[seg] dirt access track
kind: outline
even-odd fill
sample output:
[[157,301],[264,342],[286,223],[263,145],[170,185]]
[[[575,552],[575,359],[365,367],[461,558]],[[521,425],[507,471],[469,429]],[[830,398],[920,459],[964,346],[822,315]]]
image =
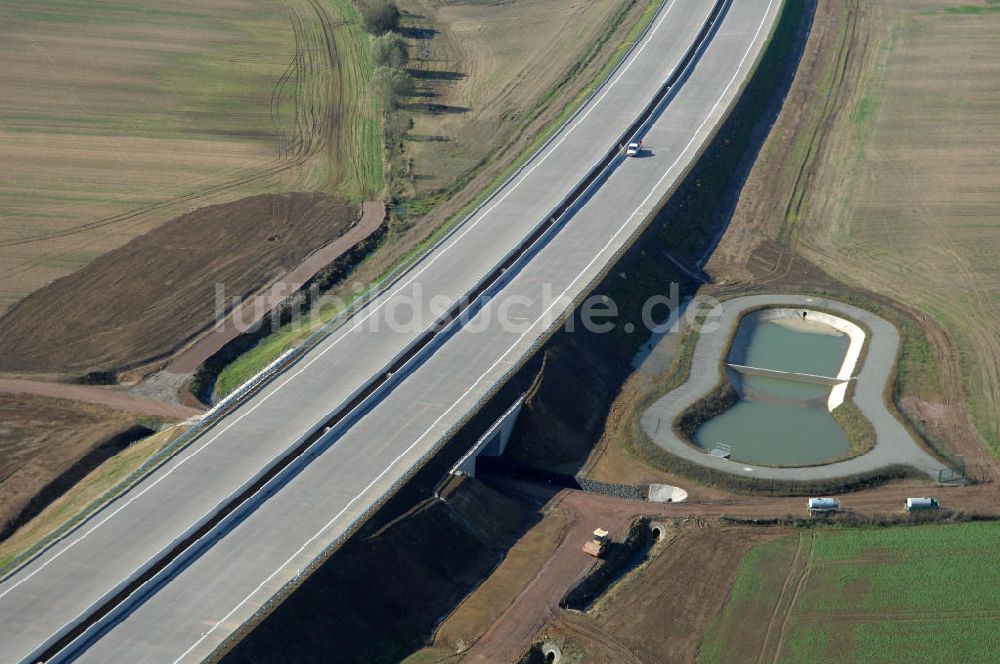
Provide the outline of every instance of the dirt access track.
[[[716,518],[722,514],[750,519],[772,519],[805,515],[805,498],[740,498],[672,504],[657,504],[568,490],[557,491],[545,486],[493,478],[488,483],[510,495],[550,496],[544,520],[534,527],[543,529],[545,519],[568,516],[568,529],[551,555],[500,615],[467,650],[458,655],[437,660],[487,663],[514,662],[535,642],[543,638],[568,639],[581,646],[594,662],[694,662],[705,627],[724,603],[741,560],[753,544],[787,534],[788,528],[721,524]],[[675,528],[667,521],[662,553],[655,550],[643,574],[645,582],[616,587],[585,614],[574,614],[558,608],[562,597],[597,564],[580,550],[596,526],[610,530],[615,541],[621,541],[631,522],[639,516],[685,520]],[[841,497],[845,508],[854,514],[876,516],[901,513],[905,497],[928,491],[927,482],[909,481],[875,490],[858,492]],[[985,514],[1000,514],[1000,494],[992,484],[960,488],[935,487],[934,491],[946,507]],[[450,631],[446,620],[437,633]],[[465,602],[475,601],[475,592]]]
[[0,371],[67,374],[120,370],[141,365],[174,353],[215,322],[217,288],[223,288],[226,304],[257,292],[302,263],[317,248],[343,237],[359,219],[358,207],[326,194],[292,193],[257,196],[230,203],[206,207],[184,215],[104,255],[77,272],[56,281],[19,302],[0,319]]
[[201,415],[203,410],[179,404],[169,403],[124,392],[112,387],[94,386],[0,378],[0,395],[21,394],[63,399],[104,406],[113,409],[151,417],[172,420],[182,420]]

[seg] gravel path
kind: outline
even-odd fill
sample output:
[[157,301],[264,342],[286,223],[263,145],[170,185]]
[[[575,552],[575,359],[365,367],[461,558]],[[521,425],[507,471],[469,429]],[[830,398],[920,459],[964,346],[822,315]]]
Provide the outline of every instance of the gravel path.
[[124,392],[116,388],[14,379],[0,379],[0,393],[23,394],[33,394],[47,397],[67,399],[102,405],[135,413],[174,420],[182,420],[201,415],[201,410],[178,404],[164,402]]
[[[654,403],[641,417],[642,430],[666,451],[690,461],[729,473],[771,479],[796,481],[829,479],[864,473],[895,464],[911,466],[935,478],[945,465],[924,451],[886,406],[883,399],[884,390],[895,365],[899,341],[898,332],[892,324],[868,311],[841,302],[815,297],[771,294],[740,297],[724,302],[714,331],[702,330],[693,354],[690,376],[686,382]],[[816,307],[836,312],[863,323],[871,332],[867,356],[857,378],[853,400],[875,428],[878,443],[868,452],[855,458],[821,466],[798,468],[776,468],[750,465],[714,457],[685,442],[674,433],[672,424],[677,416],[714,388],[720,378],[720,361],[726,351],[730,332],[745,310],[764,305],[771,306]]]
[[341,236],[310,255],[297,267],[260,294],[245,301],[226,317],[224,324],[203,337],[178,355],[168,365],[165,371],[177,375],[187,375],[195,371],[198,367],[230,341],[240,335],[245,326],[253,324],[297,291],[321,270],[373,233],[383,222],[385,215],[385,205],[378,201],[365,201],[362,206],[360,220]]

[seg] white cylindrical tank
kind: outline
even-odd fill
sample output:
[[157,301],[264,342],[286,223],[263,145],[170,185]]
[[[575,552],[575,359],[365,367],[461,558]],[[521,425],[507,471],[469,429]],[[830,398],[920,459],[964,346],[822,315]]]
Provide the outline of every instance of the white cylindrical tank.
[[911,497],[906,499],[905,504],[905,508],[907,511],[925,509],[937,509],[939,505],[938,501],[932,497]]
[[811,511],[834,511],[839,510],[840,506],[839,500],[835,498],[820,498],[810,498],[808,501],[808,509]]

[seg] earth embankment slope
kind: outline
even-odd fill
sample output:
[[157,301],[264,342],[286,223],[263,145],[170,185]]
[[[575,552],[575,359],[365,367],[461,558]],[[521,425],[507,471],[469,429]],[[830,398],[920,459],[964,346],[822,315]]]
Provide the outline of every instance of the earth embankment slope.
[[42,488],[69,469],[77,459],[85,456],[101,443],[126,431],[135,424],[135,416],[126,412],[97,405],[26,394],[1,394],[0,399],[0,533],[23,510]]
[[535,518],[530,509],[476,481],[456,477],[440,491],[441,499],[429,497],[393,521],[364,529],[338,551],[287,600],[279,606],[221,661],[229,663],[238,662],[308,661],[395,662],[421,647],[439,621],[501,561],[508,547],[523,533]]

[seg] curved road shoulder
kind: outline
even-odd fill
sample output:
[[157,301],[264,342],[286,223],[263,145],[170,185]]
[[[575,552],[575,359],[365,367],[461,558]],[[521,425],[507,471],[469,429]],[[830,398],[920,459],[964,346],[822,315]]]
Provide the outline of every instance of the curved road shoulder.
[[[716,470],[746,477],[790,481],[826,480],[868,473],[893,465],[910,466],[936,479],[944,464],[923,450],[887,406],[883,396],[895,366],[899,344],[899,332],[890,322],[866,310],[834,300],[811,296],[769,294],[738,297],[724,302],[714,330],[702,329],[692,355],[689,378],[681,385],[659,399],[640,416],[642,432],[664,450],[685,460]],[[730,332],[746,311],[762,306],[816,307],[839,313],[863,323],[871,333],[867,356],[857,376],[853,401],[875,428],[877,442],[871,450],[860,456],[826,465],[796,468],[781,468],[751,465],[719,458],[699,450],[680,438],[673,429],[673,423],[680,414],[710,392],[720,381],[720,363],[729,346]]]

